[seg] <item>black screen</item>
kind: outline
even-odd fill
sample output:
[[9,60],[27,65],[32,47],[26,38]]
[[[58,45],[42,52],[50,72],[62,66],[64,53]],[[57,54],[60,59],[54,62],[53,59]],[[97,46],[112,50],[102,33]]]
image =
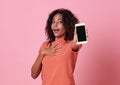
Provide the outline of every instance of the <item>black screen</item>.
[[81,41],[86,41],[86,37],[85,26],[84,25],[82,26],[76,26],[76,28],[78,39],[79,43]]

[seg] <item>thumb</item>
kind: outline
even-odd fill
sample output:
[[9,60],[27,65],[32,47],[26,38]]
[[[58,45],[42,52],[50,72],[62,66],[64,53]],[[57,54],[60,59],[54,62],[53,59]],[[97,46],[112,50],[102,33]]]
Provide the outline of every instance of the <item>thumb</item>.
[[47,49],[48,48],[51,46],[50,43],[47,45]]
[[74,40],[73,38],[74,42],[77,42],[77,36],[76,29],[75,27],[74,34]]

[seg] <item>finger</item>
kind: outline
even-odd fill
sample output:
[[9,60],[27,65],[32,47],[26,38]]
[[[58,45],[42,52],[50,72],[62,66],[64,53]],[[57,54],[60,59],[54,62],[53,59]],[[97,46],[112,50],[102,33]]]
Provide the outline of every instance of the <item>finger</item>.
[[60,46],[57,47],[52,49],[52,52],[55,53],[61,50],[62,47]]
[[73,39],[76,43],[77,39],[77,36],[76,29],[75,27],[74,34],[74,39]]
[[88,29],[86,29],[86,33],[88,34]]
[[86,36],[88,39],[88,29],[86,29]]
[[48,44],[47,47],[48,48],[52,45]]
[[62,46],[58,46],[54,49],[58,50],[62,48]]
[[56,51],[62,48],[61,46],[58,46],[52,49],[55,51]]
[[59,52],[60,50],[61,52],[61,49],[57,49],[56,51],[55,49],[55,53]]

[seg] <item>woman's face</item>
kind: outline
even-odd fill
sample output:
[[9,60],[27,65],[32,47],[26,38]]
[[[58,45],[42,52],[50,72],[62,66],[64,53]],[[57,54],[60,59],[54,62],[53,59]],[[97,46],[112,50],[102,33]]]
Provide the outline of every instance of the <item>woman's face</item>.
[[51,28],[53,32],[55,37],[60,38],[62,38],[63,37],[64,39],[66,31],[64,26],[63,25],[63,18],[61,14],[56,14],[53,18],[51,26]]

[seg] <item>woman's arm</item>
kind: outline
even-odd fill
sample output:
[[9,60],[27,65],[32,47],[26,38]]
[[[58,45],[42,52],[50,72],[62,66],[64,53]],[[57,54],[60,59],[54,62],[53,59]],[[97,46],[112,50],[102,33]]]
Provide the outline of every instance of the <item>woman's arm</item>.
[[36,60],[33,65],[31,69],[31,75],[33,79],[36,79],[39,75],[41,71],[42,67],[42,60],[44,56],[42,52],[40,51]]
[[39,75],[41,71],[42,67],[42,62],[43,58],[47,55],[51,55],[54,54],[60,50],[58,49],[60,49],[62,48],[57,45],[60,43],[56,43],[55,46],[51,47],[49,43],[47,46],[47,47],[39,51],[39,52],[38,56],[31,69],[31,74],[32,78],[36,79]]

